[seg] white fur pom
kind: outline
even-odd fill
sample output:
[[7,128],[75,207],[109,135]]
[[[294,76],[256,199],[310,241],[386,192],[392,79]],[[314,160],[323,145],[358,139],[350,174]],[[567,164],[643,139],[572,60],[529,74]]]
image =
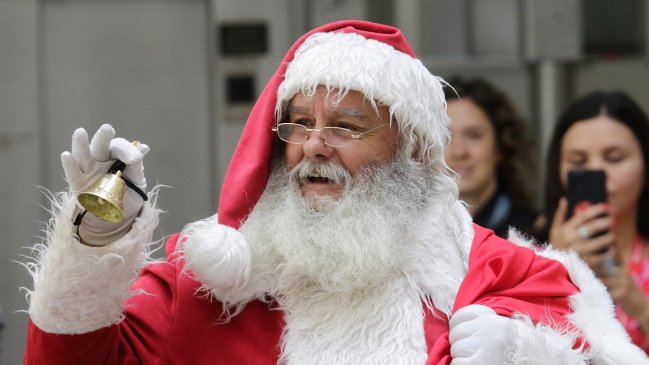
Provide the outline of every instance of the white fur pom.
[[[160,211],[146,203],[131,229],[127,234],[111,244],[100,247],[93,247],[82,245],[75,236],[76,227],[72,224],[76,203],[75,197],[68,194],[61,194],[59,198],[51,197],[53,208],[53,215],[49,224],[46,228],[46,243],[37,245],[34,249],[36,256],[33,261],[23,265],[30,271],[34,281],[34,290],[28,293],[30,318],[42,331],[60,334],[76,334],[90,332],[119,322],[123,317],[123,305],[132,294],[129,288],[138,275],[141,268],[148,260],[148,247],[151,243],[152,232],[156,228]],[[152,197],[155,201],[155,188]]]
[[249,287],[251,272],[251,254],[250,247],[245,238],[239,231],[228,226],[218,224],[217,214],[209,218],[189,224],[183,231],[180,238],[182,254],[186,262],[186,267],[202,285],[201,289],[227,306],[242,305],[233,312],[238,312],[246,302],[255,297],[257,293]]

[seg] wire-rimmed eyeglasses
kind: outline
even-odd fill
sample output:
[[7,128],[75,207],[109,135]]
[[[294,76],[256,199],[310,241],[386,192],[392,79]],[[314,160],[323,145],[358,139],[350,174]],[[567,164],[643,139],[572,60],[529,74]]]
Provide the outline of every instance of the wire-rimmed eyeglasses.
[[294,144],[304,144],[307,140],[311,132],[319,132],[325,144],[332,147],[344,147],[350,144],[354,140],[360,139],[365,135],[382,127],[389,123],[384,123],[376,127],[361,133],[355,133],[346,128],[336,127],[324,127],[319,129],[309,128],[303,125],[294,123],[279,123],[271,130],[277,133],[279,138],[283,141]]

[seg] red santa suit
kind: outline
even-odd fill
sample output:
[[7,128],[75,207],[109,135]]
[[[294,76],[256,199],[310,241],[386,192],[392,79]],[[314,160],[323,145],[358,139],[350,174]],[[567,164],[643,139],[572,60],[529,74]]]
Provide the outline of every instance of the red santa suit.
[[[298,68],[323,55],[311,51],[333,39],[334,44],[324,54],[355,52],[334,43],[341,37],[359,43],[368,57],[375,52],[386,52],[388,71],[421,74],[422,85],[407,85],[417,97],[399,101],[405,91],[391,90],[373,77],[370,83],[378,82],[374,90],[353,74],[334,75],[333,80],[389,105],[396,105],[392,111],[401,129],[425,142],[439,137],[445,127],[441,84],[424,69],[398,29],[362,21],[343,21],[322,26],[300,38],[290,50],[253,109],[227,173],[220,200],[219,214],[198,223],[167,241],[167,260],[160,262],[147,262],[147,251],[160,211],[148,202],[128,234],[105,247],[90,247],[79,244],[72,221],[75,207],[74,197],[64,193],[57,202],[55,217],[35,263],[28,266],[34,278],[34,290],[30,292],[30,323],[24,364],[273,364],[282,361],[292,364],[450,364],[448,321],[455,311],[470,304],[483,304],[514,320],[518,335],[512,355],[513,363],[538,364],[649,364],[645,354],[632,344],[613,314],[613,305],[604,287],[574,254],[546,250],[537,252],[519,238],[518,245],[498,238],[490,231],[474,225],[464,206],[453,197],[428,207],[418,222],[413,222],[412,245],[404,255],[403,275],[359,300],[357,306],[331,306],[328,322],[315,333],[315,339],[295,334],[306,333],[304,318],[286,313],[267,293],[265,284],[251,279],[249,245],[238,229],[262,194],[268,178],[277,104],[295,94],[301,86],[291,83],[291,72],[301,75],[294,80],[331,74],[318,71],[319,64],[301,74]],[[432,142],[428,153],[442,157],[442,143]],[[397,78],[385,82],[402,83]]]

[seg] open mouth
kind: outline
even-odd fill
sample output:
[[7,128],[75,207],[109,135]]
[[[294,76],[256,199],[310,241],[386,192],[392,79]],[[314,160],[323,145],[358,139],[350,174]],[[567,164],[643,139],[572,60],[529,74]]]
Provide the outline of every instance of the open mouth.
[[301,187],[305,187],[306,185],[310,185],[315,189],[338,189],[348,184],[351,180],[351,174],[342,167],[329,162],[323,163],[315,163],[307,161],[299,164],[290,170],[291,178]]
[[312,173],[314,174],[309,175],[306,180],[310,183],[332,183],[334,182],[330,179],[326,177],[320,176],[320,175],[316,173]]

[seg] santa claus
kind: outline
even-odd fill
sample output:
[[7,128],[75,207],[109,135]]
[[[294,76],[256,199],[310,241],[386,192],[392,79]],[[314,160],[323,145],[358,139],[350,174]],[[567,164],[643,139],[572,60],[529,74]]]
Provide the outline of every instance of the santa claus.
[[[456,179],[444,162],[444,149],[449,140],[442,80],[432,75],[416,57],[398,28],[362,21],[341,21],[319,27],[301,37],[292,47],[253,108],[223,183],[218,215],[188,225],[166,243],[167,259],[157,263],[146,259],[160,211],[155,205],[155,190],[147,195],[142,160],[150,147],[116,138],[112,127],[104,124],[90,140],[84,129],[74,131],[71,152],[62,153],[62,162],[71,190],[58,196],[45,243],[38,246],[35,261],[27,265],[35,280],[29,299],[30,322],[25,364],[601,364],[649,364],[645,354],[633,345],[613,314],[613,306],[605,288],[574,254],[535,250],[522,239],[513,244],[474,224],[458,195]],[[123,174],[130,188],[125,197],[125,220],[112,224],[82,210],[77,203],[77,194],[96,182],[117,159],[127,164]]]

